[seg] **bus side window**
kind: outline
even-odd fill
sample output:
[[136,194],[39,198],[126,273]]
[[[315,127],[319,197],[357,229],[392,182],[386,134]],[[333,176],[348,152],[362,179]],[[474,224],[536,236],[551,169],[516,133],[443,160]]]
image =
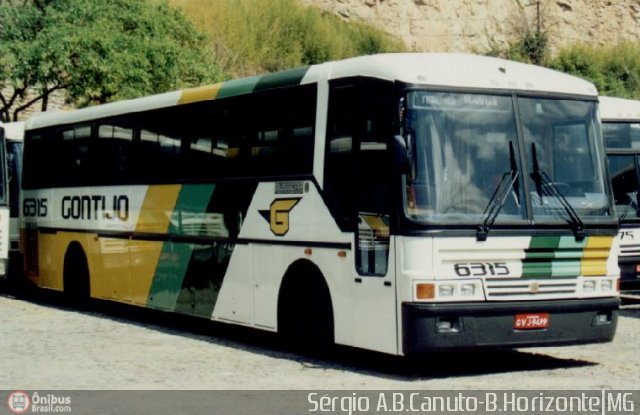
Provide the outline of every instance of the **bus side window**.
[[371,83],[362,86],[362,79],[343,85],[332,85],[330,92],[324,182],[330,206],[338,223],[342,230],[356,233],[356,269],[360,275],[382,276],[386,275],[388,266],[390,209],[389,204],[389,168],[390,164],[388,142],[391,136],[393,121],[393,106],[390,99],[393,95],[392,83]]
[[96,153],[91,151],[91,125],[81,125],[79,126],[57,131],[62,139],[62,144],[61,149],[65,157],[62,160],[64,168],[62,173],[69,184],[76,186],[83,185],[85,181],[91,181],[96,175],[95,161]]
[[363,87],[362,118],[363,129],[357,154],[356,191],[358,198],[358,230],[356,259],[358,272],[362,275],[385,276],[388,270],[390,235],[390,196],[389,185],[391,176],[389,167],[391,164],[389,142],[393,129],[393,107],[392,103],[393,89],[390,83],[380,83],[371,81],[370,85]]
[[111,181],[122,181],[130,178],[132,167],[132,153],[133,131],[132,126],[122,122],[111,122],[102,124],[97,127],[97,135],[98,139],[97,146],[100,156],[98,159],[98,169],[100,172],[99,178]]
[[356,89],[352,84],[343,86],[333,86],[330,91],[327,131],[327,140],[324,175],[324,185],[330,208],[341,230],[346,231],[354,231],[356,227],[354,190],[354,137],[356,125],[354,108],[356,107]]
[[167,180],[172,181],[183,177],[181,161],[181,138],[179,132],[180,120],[178,119],[179,113],[175,108],[167,110],[157,110],[148,112],[141,120],[140,124],[139,155],[140,162],[137,168],[142,180],[149,181]]

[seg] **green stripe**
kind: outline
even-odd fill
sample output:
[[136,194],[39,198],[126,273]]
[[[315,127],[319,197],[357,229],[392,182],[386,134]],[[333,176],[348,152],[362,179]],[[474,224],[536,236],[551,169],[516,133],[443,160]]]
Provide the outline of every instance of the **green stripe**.
[[571,236],[564,236],[560,238],[559,247],[561,249],[571,249],[578,250],[582,251],[586,246],[588,238],[586,238],[581,241],[576,241],[575,237]]
[[214,184],[193,184],[191,185],[183,185],[179,194],[175,209],[171,218],[170,234],[178,234],[197,235],[193,228],[193,223],[202,224],[206,210],[211,199],[215,186]]
[[258,91],[269,89],[286,87],[299,85],[309,68],[308,66],[274,73],[229,81],[224,83],[217,94],[216,99],[246,94]]
[[255,88],[255,91],[265,90],[266,89],[286,87],[299,85],[309,68],[310,67],[301,67],[303,68],[298,68],[275,73],[265,75],[261,77]]
[[529,247],[525,252],[525,258],[523,261],[523,277],[527,278],[534,277],[548,277],[552,275],[553,268],[551,260],[554,256],[555,251],[558,247],[560,241],[560,237],[532,237],[530,243]]
[[523,261],[523,278],[537,278],[552,277],[557,278],[578,276],[581,272],[581,260],[584,248],[586,245],[586,240],[577,242],[573,236],[532,237],[529,248],[525,252],[525,258]]
[[251,93],[255,88],[260,78],[261,77],[255,76],[253,77],[240,79],[236,80],[232,80],[224,83],[220,89],[216,98],[216,99]]
[[581,271],[581,264],[580,260],[557,260],[552,262],[552,277],[572,277],[580,275]]
[[[174,311],[192,254],[193,249],[191,244],[168,241],[164,243],[154,277],[147,305],[151,307]],[[183,185],[180,191],[176,205],[171,217],[169,234],[192,234],[194,228],[188,226],[187,220],[197,220],[206,210],[216,185],[210,184],[198,184],[196,185]]]
[[560,236],[542,237],[537,237],[533,236],[531,240],[529,250],[546,249],[552,249],[554,250],[558,248],[560,243]]
[[156,270],[149,297],[147,304],[150,307],[173,311],[175,307],[182,285],[187,267],[192,254],[192,250],[190,244],[174,243],[169,241],[164,243],[159,263]]

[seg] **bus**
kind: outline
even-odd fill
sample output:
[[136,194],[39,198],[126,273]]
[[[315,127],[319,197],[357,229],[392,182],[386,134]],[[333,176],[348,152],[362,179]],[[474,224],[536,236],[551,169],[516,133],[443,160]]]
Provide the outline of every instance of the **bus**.
[[9,199],[7,167],[5,153],[5,125],[0,121],[0,280],[6,280],[8,275],[9,253]]
[[21,176],[22,172],[23,148],[25,121],[15,121],[4,124],[5,130],[5,144],[9,197],[10,218],[9,227],[9,257],[8,274],[11,281],[12,288],[18,288],[13,285],[22,282],[20,277],[23,267],[21,248],[20,215]]
[[640,201],[639,197],[640,157],[640,101],[611,97],[600,96],[600,109],[603,133],[611,176],[614,198],[621,229],[618,236],[619,248],[619,263],[621,275],[621,287],[625,289],[640,286]]
[[61,113],[42,113],[26,121],[23,180],[23,233],[26,277],[37,286],[65,292],[74,302],[94,298],[196,316],[278,333],[285,339],[301,346],[338,344],[398,355],[420,354],[432,350],[492,346],[522,347],[611,341],[615,333],[619,303],[617,254],[613,242],[617,227],[599,121],[597,89],[589,82],[544,68],[494,58],[462,54],[399,53],[364,56]]

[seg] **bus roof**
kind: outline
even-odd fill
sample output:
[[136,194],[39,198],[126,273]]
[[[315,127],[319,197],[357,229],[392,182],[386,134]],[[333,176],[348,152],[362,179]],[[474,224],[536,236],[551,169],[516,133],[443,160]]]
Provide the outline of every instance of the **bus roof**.
[[365,76],[433,87],[518,91],[596,97],[598,92],[593,84],[580,78],[542,67],[492,57],[453,53],[393,53],[363,56],[280,72],[223,82],[217,84],[95,106],[69,112],[57,112],[36,114],[27,121],[27,129],[35,129],[53,125],[61,125],[86,121],[124,114],[244,94],[271,88],[312,83],[348,77]]
[[640,121],[640,101],[613,97],[599,96],[600,106],[600,112],[602,121]]

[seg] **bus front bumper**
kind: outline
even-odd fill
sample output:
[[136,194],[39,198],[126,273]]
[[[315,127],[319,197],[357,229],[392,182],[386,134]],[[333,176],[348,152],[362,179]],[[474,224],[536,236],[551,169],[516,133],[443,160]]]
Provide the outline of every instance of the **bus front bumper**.
[[[611,341],[615,335],[620,299],[615,298],[604,298],[544,301],[456,303],[402,303],[402,325],[403,351],[405,355],[421,353],[435,350],[480,347],[530,347],[605,342]],[[531,329],[514,329],[516,315],[537,314],[549,315],[547,328]]]

